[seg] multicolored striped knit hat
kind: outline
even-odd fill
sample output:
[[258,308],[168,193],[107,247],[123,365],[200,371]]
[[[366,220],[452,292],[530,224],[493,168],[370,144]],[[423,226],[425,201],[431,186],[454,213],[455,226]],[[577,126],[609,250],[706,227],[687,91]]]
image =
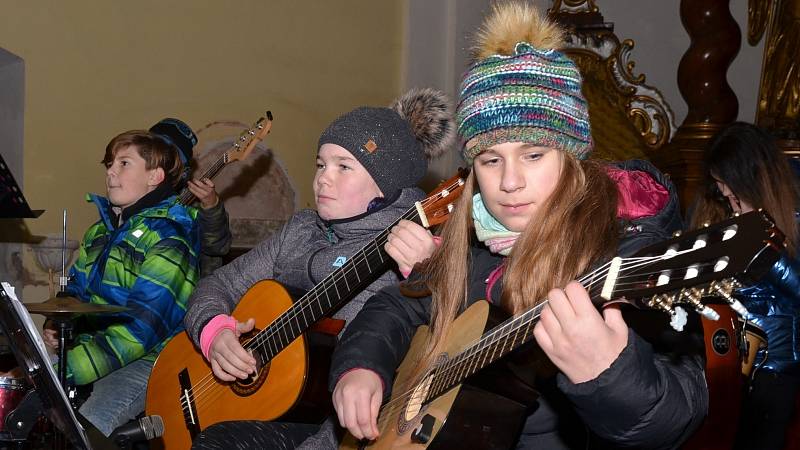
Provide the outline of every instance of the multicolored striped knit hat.
[[561,31],[556,25],[541,17],[535,8],[526,3],[497,3],[479,33],[476,46],[476,61],[467,71],[461,84],[459,103],[456,110],[457,132],[464,142],[463,156],[470,164],[475,156],[493,145],[509,142],[524,142],[559,149],[572,154],[579,159],[587,158],[592,148],[592,142],[587,103],[581,92],[582,78],[574,62],[556,49],[561,46]]

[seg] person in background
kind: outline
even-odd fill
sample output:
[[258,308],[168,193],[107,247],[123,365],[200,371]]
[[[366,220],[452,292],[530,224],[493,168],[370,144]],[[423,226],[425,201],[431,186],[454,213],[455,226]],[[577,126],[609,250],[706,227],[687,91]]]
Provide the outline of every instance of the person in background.
[[[223,257],[229,253],[232,240],[228,215],[223,203],[219,197],[214,184],[209,178],[193,180],[186,176],[186,183],[179,186],[178,192],[185,186],[198,199],[199,207],[197,218],[199,223],[201,235],[200,276],[204,277],[223,265]],[[151,127],[150,131],[162,138],[172,145],[177,145],[181,147],[193,148],[197,143],[197,138],[190,128],[183,122],[177,119],[165,118]]]
[[691,222],[694,228],[757,209],[763,209],[773,217],[776,224],[785,234],[787,246],[781,258],[761,281],[754,285],[738,289],[734,295],[748,309],[748,318],[767,333],[767,348],[759,350],[755,361],[765,361],[756,367],[743,405],[736,447],[742,449],[783,449],[785,433],[795,411],[795,404],[800,386],[800,273],[800,262],[797,257],[799,199],[797,177],[788,160],[768,133],[752,124],[737,122],[725,127],[713,138],[704,155],[704,182],[694,209]]

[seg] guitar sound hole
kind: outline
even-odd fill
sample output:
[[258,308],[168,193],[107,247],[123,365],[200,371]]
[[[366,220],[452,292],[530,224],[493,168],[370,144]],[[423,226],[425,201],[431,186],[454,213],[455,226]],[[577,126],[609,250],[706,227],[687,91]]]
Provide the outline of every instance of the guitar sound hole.
[[262,386],[266,379],[269,372],[270,365],[267,360],[267,357],[261,349],[247,344],[256,334],[260,332],[260,329],[255,328],[249,332],[240,336],[240,341],[247,350],[250,346],[249,352],[253,355],[256,360],[256,372],[245,379],[238,379],[230,385],[232,390],[238,395],[243,397],[251,395],[257,391]]
[[[427,409],[428,403],[430,400],[429,395],[432,394],[431,388],[437,371],[432,370],[411,390],[411,394],[403,406],[403,411],[398,415],[397,428],[397,433],[401,435],[405,433],[417,425],[419,419]],[[438,367],[445,363],[449,358],[448,353],[441,353],[436,359],[434,363],[434,367]]]

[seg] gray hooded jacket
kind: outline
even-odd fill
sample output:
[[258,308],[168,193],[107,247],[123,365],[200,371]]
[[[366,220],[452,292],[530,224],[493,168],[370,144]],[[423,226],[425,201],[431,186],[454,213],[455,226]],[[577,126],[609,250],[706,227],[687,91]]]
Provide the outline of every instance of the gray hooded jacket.
[[[262,242],[250,251],[201,280],[190,298],[184,322],[186,329],[194,343],[198,345],[202,328],[214,317],[220,314],[230,314],[248,289],[260,280],[273,279],[290,289],[308,290],[312,288],[411,208],[415,202],[424,198],[424,193],[416,188],[405,188],[379,208],[353,218],[323,222],[315,210],[307,209],[299,211],[290,218],[279,233]],[[396,283],[398,279],[395,271],[387,271],[338,311],[334,317],[350,321],[368,299],[383,287]]]

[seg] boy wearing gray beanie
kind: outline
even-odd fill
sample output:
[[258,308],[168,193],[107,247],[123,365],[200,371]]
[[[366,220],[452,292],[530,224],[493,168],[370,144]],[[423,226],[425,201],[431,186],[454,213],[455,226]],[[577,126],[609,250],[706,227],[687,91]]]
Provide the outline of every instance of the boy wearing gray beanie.
[[[372,241],[425,196],[416,185],[426,173],[428,160],[446,150],[455,133],[449,101],[440,92],[430,89],[409,91],[387,108],[361,107],[342,115],[331,123],[321,135],[317,149],[317,169],[314,180],[316,210],[307,209],[294,213],[281,230],[249,252],[200,281],[191,298],[185,320],[187,333],[209,361],[215,375],[224,382],[246,377],[256,371],[256,360],[239,344],[238,335],[253,328],[254,321],[245,317],[234,319],[230,315],[245,292],[260,280],[273,279],[294,289],[309,290]],[[401,271],[429,256],[433,248],[433,237],[420,226],[413,224],[413,232],[401,236],[394,232],[385,250],[400,266]],[[242,436],[240,427],[253,427],[247,433],[247,441],[258,439],[260,422],[226,422],[200,434],[194,441],[195,448],[236,448],[236,437]],[[348,321],[354,317],[366,300],[383,287],[398,282],[395,270],[383,273],[337,312],[334,317]],[[285,435],[276,441],[265,435],[255,448],[273,448],[274,443],[284,441]],[[318,426],[310,426],[296,437],[300,439],[314,432]],[[202,421],[203,410],[198,412],[204,427],[214,425]]]

